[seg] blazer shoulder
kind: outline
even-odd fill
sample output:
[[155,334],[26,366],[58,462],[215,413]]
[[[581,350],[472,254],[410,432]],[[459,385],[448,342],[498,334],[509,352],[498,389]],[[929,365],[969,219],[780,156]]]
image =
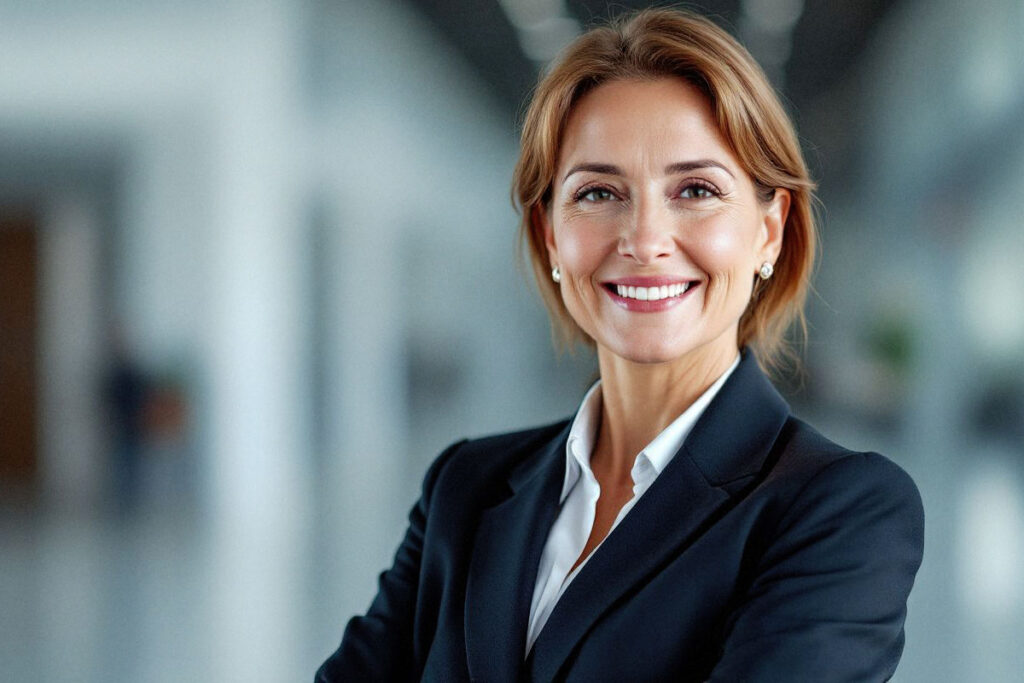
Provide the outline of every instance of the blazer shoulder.
[[445,489],[452,487],[463,489],[483,486],[490,488],[487,483],[504,484],[511,473],[538,456],[556,440],[569,426],[569,418],[538,427],[466,439],[449,446],[435,461],[430,470],[433,475],[432,482]]
[[851,450],[832,441],[802,420],[790,416],[784,432],[788,434],[778,462],[769,477],[790,490],[789,500],[794,501],[823,496],[833,500],[885,500],[904,509],[905,513],[923,525],[923,509],[920,493],[913,479],[903,468],[887,457],[877,452]]
[[[847,448],[827,438],[812,426],[796,417],[790,415],[783,431],[787,434],[783,455],[789,459],[791,464],[815,474],[819,470],[836,466],[875,471],[880,475],[887,474],[910,480],[910,476],[897,464],[886,456],[874,451],[858,451]],[[858,468],[856,462],[862,463]]]
[[522,449],[531,450],[542,447],[556,437],[568,426],[570,418],[565,418],[555,422],[537,427],[477,437],[466,440],[462,449],[468,453],[491,453]]

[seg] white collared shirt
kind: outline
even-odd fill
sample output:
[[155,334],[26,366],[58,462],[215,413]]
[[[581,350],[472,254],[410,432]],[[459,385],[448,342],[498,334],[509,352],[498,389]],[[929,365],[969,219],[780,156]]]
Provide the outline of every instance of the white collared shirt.
[[[600,496],[600,487],[590,467],[590,459],[596,441],[602,408],[601,384],[599,380],[585,395],[570,430],[566,448],[565,478],[560,497],[560,510],[547,539],[540,561],[530,609],[526,646],[527,655],[561,597],[570,583],[599,549],[599,544],[575,570],[570,570],[582,552],[590,535],[594,521],[596,504]],[[631,473],[633,483],[633,497],[621,508],[608,534],[612,532],[673,458],[703,412],[739,363],[738,357],[731,367],[690,406],[637,455]]]

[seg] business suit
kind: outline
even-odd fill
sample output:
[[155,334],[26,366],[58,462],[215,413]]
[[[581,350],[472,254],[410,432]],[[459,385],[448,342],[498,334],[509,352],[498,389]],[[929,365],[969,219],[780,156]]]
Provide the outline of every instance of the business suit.
[[569,423],[459,443],[446,450],[430,468],[393,568],[381,575],[380,590],[367,615],[350,620],[340,647],[318,672],[318,681],[361,680],[504,681],[508,680],[637,681],[876,681],[890,677],[902,651],[906,599],[922,557],[923,515],[917,488],[902,470],[878,454],[852,452],[833,444],[795,417],[758,368],[751,354],[747,352],[673,459],[567,588],[525,662],[523,658],[529,606],[543,544],[557,513]]

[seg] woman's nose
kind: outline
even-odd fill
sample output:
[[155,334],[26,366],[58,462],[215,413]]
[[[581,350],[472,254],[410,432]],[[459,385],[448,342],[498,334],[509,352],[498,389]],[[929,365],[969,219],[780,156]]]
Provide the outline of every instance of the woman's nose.
[[669,257],[676,248],[671,217],[659,207],[650,202],[638,202],[629,219],[629,223],[623,226],[623,231],[619,240],[618,250],[619,254],[630,258],[643,265],[651,264],[661,258]]

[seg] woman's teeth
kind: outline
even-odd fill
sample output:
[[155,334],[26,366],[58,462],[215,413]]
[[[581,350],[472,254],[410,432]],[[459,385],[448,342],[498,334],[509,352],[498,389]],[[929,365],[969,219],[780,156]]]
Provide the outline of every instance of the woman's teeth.
[[671,285],[656,287],[641,287],[618,285],[615,286],[617,295],[624,298],[634,299],[642,301],[651,301],[680,296],[683,293],[689,289],[691,283],[680,283]]

